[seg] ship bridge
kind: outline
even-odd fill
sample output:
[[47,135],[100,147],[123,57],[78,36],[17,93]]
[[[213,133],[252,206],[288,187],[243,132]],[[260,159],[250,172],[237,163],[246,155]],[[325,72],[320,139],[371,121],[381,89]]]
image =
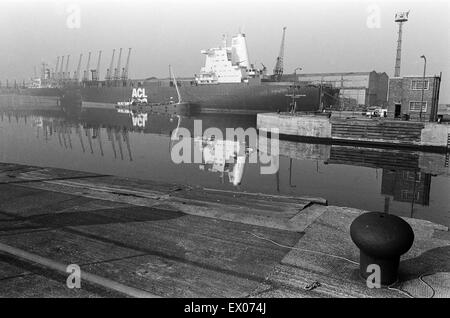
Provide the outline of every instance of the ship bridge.
[[227,46],[227,41],[225,37],[223,40],[222,46],[201,51],[202,54],[206,55],[205,65],[201,68],[200,73],[195,79],[198,84],[238,83],[247,82],[250,74],[254,74],[254,70],[251,69],[248,56],[245,34],[240,33],[232,38],[231,46]]

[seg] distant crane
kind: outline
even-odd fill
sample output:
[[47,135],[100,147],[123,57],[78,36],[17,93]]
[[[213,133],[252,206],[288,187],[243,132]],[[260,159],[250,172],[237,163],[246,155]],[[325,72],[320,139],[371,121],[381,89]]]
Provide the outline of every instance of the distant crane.
[[59,55],[57,58],[56,65],[53,75],[53,80],[55,80],[58,75],[58,70],[60,58]]
[[64,79],[69,79],[69,72],[68,74],[69,63],[70,55],[67,55],[66,65],[64,74],[63,79],[66,80]]
[[130,58],[131,52],[131,48],[129,48],[128,53],[126,64],[124,68],[123,69],[122,76],[122,80],[127,80],[128,78],[128,71]]
[[273,72],[273,77],[276,81],[280,81],[281,77],[283,74],[283,65],[284,53],[285,39],[285,35],[286,27],[283,27],[283,32],[281,44],[279,54],[277,58],[275,66]]
[[88,81],[89,79],[89,69],[91,56],[91,52],[89,52],[88,56],[87,65],[83,75],[83,81]]
[[113,49],[112,57],[111,60],[109,69],[107,70],[106,79],[107,81],[108,79],[108,81],[112,79],[113,73],[112,74],[114,59],[115,53],[115,49]]
[[103,51],[99,50],[98,60],[97,64],[97,68],[95,70],[91,70],[92,74],[92,80],[95,81],[99,81],[100,79],[100,68],[101,56],[102,52]]
[[64,60],[65,56],[63,55],[61,59],[61,63],[58,77],[58,80],[62,80],[63,78],[63,68]]
[[79,80],[79,75],[81,67],[82,58],[83,54],[80,54],[80,55],[76,71],[74,73],[73,80],[76,82],[80,81]]
[[119,80],[120,78],[120,70],[121,62],[122,48],[120,48],[119,53],[119,55],[117,65],[115,69],[113,79],[115,80]]

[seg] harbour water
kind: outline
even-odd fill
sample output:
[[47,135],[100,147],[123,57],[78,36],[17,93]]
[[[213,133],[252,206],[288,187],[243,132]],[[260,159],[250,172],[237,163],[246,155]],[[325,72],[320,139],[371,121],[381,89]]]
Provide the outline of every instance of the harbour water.
[[[280,141],[279,171],[272,174],[261,174],[261,163],[246,163],[237,170],[234,163],[224,163],[218,158],[204,156],[202,163],[174,163],[171,154],[173,147],[171,135],[174,130],[184,128],[194,131],[194,120],[201,120],[202,128],[217,127],[225,133],[226,128],[256,128],[256,116],[213,114],[184,117],[174,115],[143,113],[138,114],[120,113],[112,109],[84,109],[81,113],[67,114],[56,108],[20,109],[0,108],[0,162],[60,168],[149,180],[160,181],[236,191],[240,191],[297,196],[321,197],[327,199],[329,204],[373,211],[383,211],[402,216],[410,216],[450,226],[450,171],[448,165],[448,154],[336,145]],[[202,143],[203,151],[211,144]]]

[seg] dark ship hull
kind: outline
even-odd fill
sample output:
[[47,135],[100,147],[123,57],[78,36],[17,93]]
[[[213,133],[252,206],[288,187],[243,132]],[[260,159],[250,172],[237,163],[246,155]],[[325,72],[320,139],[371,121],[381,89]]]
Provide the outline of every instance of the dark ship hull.
[[33,88],[24,88],[20,87],[10,88],[0,88],[0,107],[7,108],[35,108],[37,107],[41,109],[50,108],[60,108],[65,111],[71,111],[81,107],[81,93],[79,85],[69,85],[71,86],[57,87]]
[[[265,82],[257,81],[246,83],[236,83],[197,85],[192,81],[178,81],[180,93],[185,104],[181,106],[148,109],[148,111],[174,113],[184,115],[200,113],[219,113],[252,114],[267,112],[289,111],[293,98],[289,96],[295,91],[297,106],[296,111],[317,111],[321,109],[320,103],[326,108],[333,104],[334,100],[329,97],[337,94],[330,88],[321,88],[317,86],[297,86],[290,82]],[[112,85],[106,82],[90,82],[51,88],[1,88],[0,93],[0,105],[16,107],[29,107],[33,106],[48,107],[59,107],[68,110],[80,107],[87,108],[115,108],[118,102],[129,100],[132,94],[133,89],[142,89],[149,103],[166,103],[177,100],[177,92],[172,82],[167,80],[154,80],[152,81],[129,81]]]
[[14,88],[0,88],[0,106],[7,107],[19,107],[38,106],[47,107],[58,106],[61,92],[58,88],[23,88],[18,87]]
[[[248,114],[255,114],[261,112],[267,112],[288,111],[293,98],[286,96],[293,93],[293,83],[271,82],[228,83],[224,84],[197,85],[192,81],[177,81],[183,101],[188,103],[201,113],[216,112],[224,112]],[[118,102],[127,100],[131,97],[133,89],[139,88],[144,89],[148,101],[152,103],[159,103],[177,99],[177,91],[170,81],[156,81],[132,82],[122,86],[114,85],[109,86],[105,83],[96,84],[95,86],[85,85],[81,89],[83,107],[108,108],[114,107]],[[331,102],[324,98],[320,87],[314,86],[302,86],[295,89],[295,95],[306,95],[296,98],[298,111],[319,111],[321,101],[327,107]],[[327,95],[333,95],[330,91]]]

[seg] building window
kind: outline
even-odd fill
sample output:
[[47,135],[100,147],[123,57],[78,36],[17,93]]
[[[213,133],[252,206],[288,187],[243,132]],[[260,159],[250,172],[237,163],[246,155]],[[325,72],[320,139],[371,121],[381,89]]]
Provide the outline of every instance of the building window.
[[425,100],[424,102],[418,101],[410,101],[409,106],[410,111],[413,112],[420,112],[420,106],[422,102],[422,112],[426,112],[427,110],[427,103]]
[[411,83],[411,89],[414,90],[422,90],[422,87],[424,90],[428,90],[429,88],[429,81],[427,80],[412,80]]

